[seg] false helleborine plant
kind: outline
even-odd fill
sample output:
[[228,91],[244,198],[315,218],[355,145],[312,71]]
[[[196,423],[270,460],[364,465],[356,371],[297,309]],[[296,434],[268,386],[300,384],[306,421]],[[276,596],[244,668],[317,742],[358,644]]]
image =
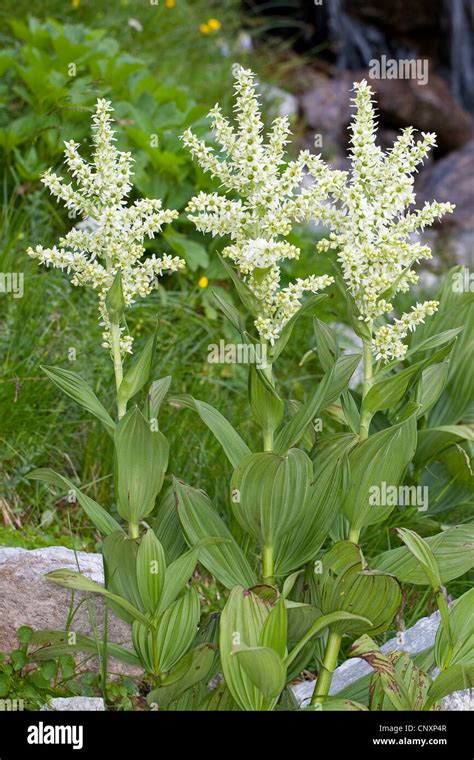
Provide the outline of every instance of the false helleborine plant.
[[[205,493],[176,479],[159,496],[168,459],[168,444],[153,424],[169,385],[169,377],[153,382],[145,409],[126,410],[127,403],[149,380],[154,337],[117,386],[118,410],[116,423],[81,379],[65,370],[47,369],[54,382],[100,419],[114,439],[117,513],[129,524],[128,535],[109,513],[74,486],[80,504],[104,536],[105,588],[71,571],[54,572],[52,579],[66,587],[101,593],[132,626],[135,652],[110,644],[108,654],[143,666],[155,681],[149,702],[160,709],[250,710],[298,709],[290,684],[306,669],[318,672],[309,709],[437,710],[444,695],[474,682],[472,589],[449,608],[444,584],[474,566],[473,525],[452,525],[426,539],[403,526],[396,530],[402,545],[366,559],[361,546],[366,528],[387,521],[398,502],[396,497],[374,500],[373,495],[420,487],[428,476],[426,465],[473,441],[472,429],[463,424],[470,396],[463,368],[469,356],[469,340],[461,328],[471,315],[468,293],[454,295],[449,275],[438,300],[416,305],[412,311],[390,319],[395,295],[416,283],[415,265],[431,253],[411,235],[453,209],[450,204],[432,203],[413,213],[413,173],[435,140],[431,134],[416,142],[411,129],[405,130],[387,154],[377,147],[372,91],[364,81],[356,85],[355,114],[351,129],[351,173],[330,170],[319,157],[303,152],[292,162],[284,158],[290,130],[286,118],[276,118],[266,139],[252,73],[236,66],[236,122],[233,126],[216,105],[210,115],[218,153],[189,131],[182,138],[202,167],[221,182],[221,192],[199,194],[189,202],[188,213],[198,230],[227,238],[221,259],[246,313],[216,295],[220,308],[245,343],[266,348],[267,362],[249,365],[249,405],[262,434],[262,450],[254,451],[216,408],[189,396],[174,397],[171,404],[194,410],[214,434],[233,469],[227,497],[237,530],[231,529]],[[178,260],[142,259],[142,240],[173,218],[153,201],[139,201],[128,210],[122,202],[129,186],[129,158],[113,150],[107,105],[98,102],[96,170],[86,168],[70,145],[67,159],[83,189],[77,195],[49,173],[47,183],[69,206],[95,220],[95,233],[70,233],[57,249],[33,251],[43,262],[74,269],[75,282],[98,287],[107,343],[115,359],[131,346],[121,333],[123,311],[136,294],[147,294],[154,274],[180,267]],[[349,323],[362,340],[363,353],[343,354],[338,334],[325,322],[314,318],[316,351],[323,377],[303,404],[281,398],[274,373],[275,364],[291,337],[297,320],[318,308],[334,279],[346,297]],[[402,583],[430,587],[439,607],[441,621],[434,648],[415,662],[405,651],[381,653],[376,637],[390,630],[402,603]],[[331,236],[319,246],[337,252],[336,276],[312,276],[281,285],[281,263],[298,257],[300,251],[286,240],[294,223],[312,220],[326,223]],[[328,696],[344,636],[353,639],[348,655],[367,659],[374,671],[370,684],[333,696]],[[222,615],[199,627],[199,601],[188,581],[198,560],[228,592]],[[65,632],[49,632],[37,636],[39,658],[65,651]],[[32,478],[72,488],[72,482],[45,469],[32,473]],[[349,382],[362,359],[364,371],[362,394],[349,389]],[[75,647],[97,652],[97,644],[83,636]],[[315,434],[313,421],[324,419],[323,433]],[[428,674],[434,664],[441,670],[437,677]],[[141,531],[144,517],[152,528]]]

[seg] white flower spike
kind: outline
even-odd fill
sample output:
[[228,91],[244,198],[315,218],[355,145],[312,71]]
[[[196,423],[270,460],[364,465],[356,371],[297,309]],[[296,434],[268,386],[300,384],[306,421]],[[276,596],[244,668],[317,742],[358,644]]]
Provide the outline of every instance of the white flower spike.
[[[284,259],[298,259],[301,250],[282,239],[290,233],[293,223],[309,220],[340,181],[342,173],[332,171],[318,158],[302,151],[296,160],[287,162],[284,155],[290,132],[287,116],[274,119],[266,144],[263,137],[263,127],[253,73],[239,66],[234,66],[236,127],[223,116],[218,105],[210,112],[214,135],[223,155],[219,156],[188,129],[183,136],[184,142],[203,169],[220,180],[225,191],[233,191],[239,198],[231,199],[222,194],[201,192],[188,203],[187,211],[198,230],[217,236],[229,235],[232,241],[221,253],[232,260],[246,283],[259,302],[261,311],[254,322],[261,338],[274,344],[286,322],[299,310],[303,293],[319,291],[334,282],[330,276],[300,278],[280,290],[280,264]],[[309,188],[300,188],[306,167],[316,180]]]
[[[406,213],[406,209],[415,202],[414,183],[414,172],[436,142],[435,134],[422,133],[421,140],[415,143],[413,127],[404,129],[391,150],[385,153],[375,144],[376,120],[371,87],[364,80],[354,84],[356,112],[351,127],[351,156],[352,170],[333,195],[337,205],[323,209],[322,216],[332,231],[328,239],[318,244],[319,250],[337,249],[344,279],[359,311],[359,318],[371,324],[375,318],[391,312],[393,308],[390,299],[398,292],[405,292],[419,279],[412,267],[422,259],[431,258],[431,252],[428,246],[412,241],[412,235],[455,209],[452,204],[433,202],[425,204],[421,210]],[[409,332],[437,309],[437,302],[430,301],[416,305],[410,313],[404,314],[392,324],[383,325],[376,330],[372,345],[376,358],[385,361],[404,358],[407,348],[403,341]]]
[[[111,348],[110,322],[105,303],[106,297],[116,275],[120,270],[125,306],[132,304],[136,298],[148,295],[153,288],[157,277],[167,272],[174,272],[183,268],[185,263],[182,259],[168,255],[143,258],[145,238],[151,238],[179,215],[176,211],[162,209],[161,200],[141,199],[128,206],[126,199],[131,189],[130,179],[133,160],[130,153],[116,150],[111,114],[113,110],[109,101],[98,99],[93,120],[93,142],[95,147],[92,163],[87,162],[78,154],[79,145],[73,141],[65,142],[65,162],[75,183],[65,184],[64,180],[50,170],[42,177],[42,181],[54,196],[63,202],[73,215],[87,220],[73,229],[51,249],[39,245],[26,252],[46,267],[53,266],[72,273],[72,285],[88,286],[99,292],[99,310],[104,328],[103,347]],[[122,354],[132,352],[132,337],[124,335],[121,327],[120,347]]]

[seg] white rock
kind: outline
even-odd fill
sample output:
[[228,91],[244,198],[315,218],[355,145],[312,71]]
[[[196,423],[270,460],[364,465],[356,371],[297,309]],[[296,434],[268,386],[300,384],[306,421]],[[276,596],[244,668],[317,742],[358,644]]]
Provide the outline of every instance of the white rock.
[[[71,608],[72,592],[45,579],[44,574],[59,569],[80,570],[83,574],[101,584],[104,580],[102,556],[96,553],[76,552],[60,546],[30,550],[14,547],[0,547],[0,651],[7,652],[17,648],[16,629],[24,625],[40,630],[48,629],[65,630]],[[101,636],[104,619],[104,601],[98,594],[89,595],[87,603],[81,604],[74,615],[70,630],[90,635],[96,625]],[[108,618],[108,640],[132,648],[130,626],[109,611]],[[142,671],[111,658],[109,665],[110,672],[137,675]],[[74,608],[83,597],[81,593],[74,592]],[[97,663],[89,660],[86,668],[97,667]]]
[[53,698],[49,704],[42,707],[40,711],[105,711],[104,699],[100,698],[83,697],[74,696],[76,697],[64,698]]
[[[431,616],[420,619],[414,626],[408,629],[386,643],[380,649],[385,653],[396,650],[403,650],[413,655],[430,647],[434,644],[436,634],[439,624],[439,612],[435,612]],[[335,670],[330,689],[330,695],[335,695],[343,689],[364,676],[373,672],[372,668],[363,660],[359,658],[350,658]],[[467,711],[474,710],[474,697],[472,688],[463,691],[455,692],[444,699],[444,709],[448,711]],[[293,687],[294,693],[301,707],[308,705],[314,689],[314,681],[306,681]]]

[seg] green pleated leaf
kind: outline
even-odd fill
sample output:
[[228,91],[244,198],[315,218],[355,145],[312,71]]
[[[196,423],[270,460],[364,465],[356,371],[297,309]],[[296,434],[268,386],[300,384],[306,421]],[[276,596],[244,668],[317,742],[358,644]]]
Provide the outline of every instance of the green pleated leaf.
[[449,362],[445,361],[437,364],[434,364],[423,371],[419,383],[416,399],[421,405],[416,417],[420,417],[426,414],[438,400],[445,386],[447,380],[449,368]]
[[340,357],[329,372],[325,374],[311,397],[291,419],[281,428],[275,439],[275,451],[284,452],[297,444],[303,436],[307,427],[318,414],[339,398],[342,392],[346,389],[350,379],[360,361],[359,354]]
[[216,300],[221,311],[235,329],[242,335],[245,331],[245,324],[239,312],[229,300],[223,298],[215,291],[213,291],[213,295]]
[[369,390],[363,402],[364,409],[368,410],[373,415],[377,411],[391,408],[404,396],[410,384],[412,384],[421,370],[420,365],[416,364],[411,366],[375,383]]
[[177,699],[186,691],[208,677],[215,660],[215,646],[208,644],[202,644],[186,654],[178,662],[161,681],[160,687],[150,692],[147,696],[148,705],[156,704],[159,709],[166,709],[169,704]]
[[240,709],[245,711],[262,710],[272,710],[276,703],[276,698],[268,700],[249,677],[238,658],[234,656],[234,652],[243,646],[253,648],[259,646],[263,626],[272,608],[272,604],[262,596],[237,585],[231,592],[221,615],[219,644],[222,668],[226,685]]
[[186,543],[181,526],[177,508],[177,502],[174,491],[172,486],[169,486],[160,493],[154,518],[151,523],[155,534],[165,550],[167,560],[171,562],[176,559],[182,554],[186,547]]
[[452,445],[464,441],[474,442],[474,433],[470,427],[466,425],[447,425],[434,428],[427,428],[419,430],[418,434],[417,447],[414,458],[414,462],[418,468],[426,467],[429,463],[435,459]]
[[254,365],[249,365],[249,395],[250,405],[255,419],[265,433],[273,433],[283,419],[284,407],[284,403],[265,375],[263,370],[259,369]]
[[283,662],[280,656],[274,650],[269,647],[248,647],[242,646],[233,652],[232,656],[238,659],[240,665],[252,683],[262,694],[267,699],[277,698],[284,688],[286,679],[286,670]]
[[346,611],[336,611],[324,615],[320,615],[309,627],[301,638],[295,645],[287,656],[285,663],[288,668],[291,665],[300,652],[307,643],[309,641],[330,626],[334,626],[338,622],[338,631],[342,633],[344,630],[345,624],[350,631],[353,627],[353,624],[362,625],[366,628],[372,625],[370,620],[366,617],[360,615],[356,615]]
[[381,493],[383,483],[387,487],[399,485],[407,467],[414,455],[416,444],[416,420],[413,414],[406,420],[374,434],[356,446],[349,455],[351,482],[342,511],[349,521],[352,528],[360,529],[364,526],[380,522],[386,518],[393,509],[393,505],[379,503],[376,495]]
[[240,436],[222,414],[209,404],[195,399],[191,396],[185,395],[171,398],[170,403],[175,406],[196,410],[202,420],[211,431],[222,447],[228,459],[234,467],[246,456],[252,452]]
[[451,637],[451,642],[444,626],[440,625],[437,632],[435,643],[435,661],[439,669],[458,664],[474,665],[474,588],[471,588],[454,603],[449,613],[449,626]]
[[161,596],[165,580],[166,563],[164,549],[152,530],[148,530],[141,539],[137,554],[136,563],[137,583],[143,605],[146,611],[153,616],[157,611]]
[[116,495],[119,514],[128,522],[137,523],[153,510],[156,498],[162,486],[165,473],[168,465],[169,447],[168,442],[161,432],[151,430],[150,426],[138,407],[134,407],[121,419],[116,428],[115,435],[116,465]]
[[245,307],[252,315],[257,316],[260,311],[260,302],[240,277],[230,263],[219,254],[218,257],[227,274],[232,281],[235,287],[238,296]]
[[243,528],[255,536],[261,539],[263,543],[271,545],[295,525],[304,513],[312,479],[312,462],[302,450],[292,449],[284,456],[267,452],[249,455],[243,459],[234,471],[231,481],[231,498],[234,515]]
[[428,583],[432,585],[435,590],[441,586],[441,580],[438,565],[431,549],[424,539],[413,531],[405,528],[397,528],[396,532],[425,573],[427,577]]
[[368,569],[359,547],[348,541],[341,541],[333,546],[321,559],[321,572],[314,573],[314,579],[316,594],[316,603],[324,615],[343,611],[369,619],[370,624],[347,620],[333,625],[334,630],[342,634],[350,631],[358,635],[370,630],[372,636],[388,629],[399,608],[401,601],[401,591],[396,579],[390,575]]
[[396,669],[389,656],[383,654],[372,639],[367,635],[363,635],[352,645],[349,656],[362,658],[372,667],[379,678],[380,684],[385,696],[389,701],[392,709],[399,711],[415,709],[408,689],[404,679],[401,674]]
[[[124,532],[120,531],[106,537],[102,544],[102,551],[104,562],[105,584],[108,590],[125,599],[139,609],[143,609],[141,596],[138,588],[136,566],[138,547],[137,542],[129,538]],[[130,623],[134,620],[122,607],[111,603],[110,607],[118,616]]]
[[111,321],[118,324],[122,319],[126,305],[123,292],[122,279],[121,271],[119,270],[115,276],[112,285],[109,289],[106,296],[105,303],[108,315]]
[[81,376],[74,372],[59,367],[47,366],[41,366],[42,371],[48,376],[54,384],[58,387],[67,395],[92,414],[99,420],[110,435],[114,435],[115,423],[109,414],[85,380]]
[[142,349],[136,357],[134,362],[125,374],[118,390],[117,397],[118,401],[125,404],[137,394],[149,381],[153,366],[153,362],[156,345],[156,331],[147,341]]
[[226,588],[231,589],[238,584],[249,588],[257,583],[257,578],[246,557],[227,527],[212,505],[206,494],[174,479],[173,484],[178,505],[178,512],[184,533],[189,544],[193,546],[203,539],[209,536],[217,536],[223,538],[224,542],[210,546],[200,548],[200,561],[212,575],[216,577]]
[[428,703],[431,705],[446,696],[456,691],[472,688],[474,685],[474,664],[464,664],[458,663],[441,672],[434,680],[428,692]]
[[[438,566],[441,580],[444,584],[468,572],[474,565],[474,525],[468,524],[453,527],[439,534],[425,538],[425,542],[429,547]],[[428,585],[429,581],[419,562],[405,546],[382,553],[371,561],[372,567],[390,573],[398,578],[401,582],[419,585]]]
[[339,456],[339,451],[335,450],[326,459],[323,467],[318,467],[318,473],[311,484],[304,510],[296,524],[278,540],[275,551],[274,564],[276,576],[285,576],[294,569],[301,567],[307,562],[315,558],[317,553],[327,536],[335,519],[348,487],[349,479],[349,467],[346,455]]
[[193,588],[188,590],[178,599],[169,606],[162,616],[157,630],[156,637],[159,667],[161,672],[168,672],[187,651],[193,642],[196,635],[200,616],[200,606],[197,592]]
[[165,572],[165,577],[160,599],[158,610],[159,615],[163,614],[184,588],[186,584],[192,575],[196,566],[200,550],[197,548],[193,548],[169,564]]
[[67,491],[75,497],[90,520],[98,529],[102,534],[107,535],[122,530],[120,525],[107,511],[79,489],[71,480],[64,476],[59,474],[48,468],[40,468],[32,471],[25,476],[29,479],[36,480],[58,487],[63,491]]

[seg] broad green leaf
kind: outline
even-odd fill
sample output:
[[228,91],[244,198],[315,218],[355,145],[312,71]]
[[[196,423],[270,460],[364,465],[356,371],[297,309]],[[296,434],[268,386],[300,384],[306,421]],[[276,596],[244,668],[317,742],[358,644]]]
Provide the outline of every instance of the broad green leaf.
[[321,616],[311,625],[304,635],[293,648],[288,655],[285,662],[286,666],[289,667],[295,659],[299,653],[309,640],[330,626],[332,626],[336,623],[342,623],[338,626],[338,630],[342,633],[345,622],[349,623],[348,628],[352,630],[352,624],[355,623],[359,625],[361,624],[365,627],[371,627],[371,621],[366,617],[360,615],[356,615],[346,611],[336,611]]
[[118,401],[125,404],[143,388],[148,383],[152,369],[154,356],[156,345],[156,330],[155,333],[149,338],[131,366],[125,374],[118,390],[117,397]]
[[373,415],[376,411],[389,409],[395,405],[405,394],[409,386],[421,371],[421,364],[415,364],[375,383],[371,386],[363,402],[363,407]]
[[365,634],[358,639],[352,646],[350,652],[350,656],[364,659],[373,668],[382,688],[383,692],[390,702],[393,709],[400,711],[413,709],[413,706],[408,689],[403,679],[394,666],[389,656],[382,653],[375,643],[369,636]]
[[434,589],[438,589],[441,585],[441,580],[438,565],[431,549],[424,539],[413,531],[406,528],[397,528],[396,532],[425,573],[429,584],[431,584]]
[[183,656],[166,676],[162,678],[160,687],[153,690],[147,696],[148,705],[157,704],[159,709],[166,709],[168,705],[179,697],[186,691],[208,677],[215,659],[215,646],[208,644],[202,644]]
[[162,616],[157,629],[156,638],[160,672],[168,672],[187,651],[195,638],[200,615],[200,607],[198,595],[194,588],[191,588],[169,606]]
[[349,459],[351,483],[342,510],[353,529],[360,529],[364,526],[380,522],[393,510],[394,506],[379,503],[382,486],[398,486],[401,481],[407,467],[413,457],[416,445],[416,417],[412,415],[406,420],[372,435],[366,440],[358,444],[350,453]]
[[222,447],[231,464],[236,467],[241,460],[251,452],[249,448],[240,436],[220,412],[210,405],[205,402],[195,399],[191,396],[181,396],[170,399],[170,403],[175,406],[180,406],[195,410],[199,415],[202,420],[214,435]]
[[449,367],[449,362],[445,361],[437,364],[432,365],[423,370],[419,383],[419,387],[417,393],[417,399],[421,407],[416,417],[420,417],[426,414],[436,402],[442,393],[446,383]]
[[273,650],[283,659],[286,655],[287,629],[287,612],[284,598],[280,596],[280,599],[270,612],[263,626],[260,638],[260,645],[264,647],[269,647]]
[[284,452],[297,444],[302,438],[307,427],[319,413],[336,400],[347,387],[349,381],[360,361],[359,354],[340,357],[329,372],[325,374],[311,397],[302,407],[279,431],[275,439],[275,451]]
[[186,547],[186,543],[181,526],[177,506],[177,500],[172,486],[169,486],[160,493],[154,518],[151,524],[155,534],[165,550],[166,556],[168,561],[172,561],[178,558],[182,554]]
[[220,536],[225,542],[207,547],[203,547],[200,551],[200,561],[212,575],[216,577],[226,588],[231,589],[238,584],[249,588],[257,583],[257,578],[242,550],[236,542],[226,525],[211,504],[210,500],[204,492],[194,489],[175,479],[173,483],[178,505],[178,512],[186,539],[192,547],[206,536]]
[[277,698],[280,694],[285,686],[286,674],[286,670],[283,662],[281,658],[273,648],[260,646],[251,647],[242,646],[231,654],[237,658],[242,668],[252,683],[262,694],[267,699]]
[[168,463],[169,447],[168,442],[161,432],[151,430],[149,424],[138,408],[134,407],[121,419],[116,428],[115,435],[116,463],[116,495],[119,514],[128,522],[137,523],[153,510],[156,498],[162,486]]
[[314,317],[314,328],[318,358],[322,367],[325,372],[329,372],[337,359],[339,358],[339,349],[336,332],[326,323]]
[[438,458],[440,454],[454,444],[465,440],[470,442],[474,442],[474,432],[468,425],[447,425],[434,428],[426,428],[419,430],[418,434],[417,447],[414,459],[414,462],[418,468],[424,467],[434,460]]
[[440,625],[437,632],[435,643],[435,662],[440,669],[457,664],[474,665],[474,588],[471,588],[458,599],[454,603],[449,613],[449,625],[451,636],[451,643],[444,627]]
[[77,499],[82,508],[92,522],[102,534],[109,535],[122,529],[120,525],[107,511],[79,489],[72,481],[48,468],[40,468],[34,470],[27,474],[28,479],[35,480],[59,487],[62,491],[66,490]]
[[284,407],[284,403],[266,376],[264,370],[260,370],[254,365],[249,365],[249,395],[250,405],[255,419],[265,433],[273,433],[283,419]]
[[[474,565],[474,525],[466,524],[450,528],[434,536],[423,539],[429,547],[436,561],[439,570],[442,583],[444,584],[468,572]],[[406,547],[401,547],[384,552],[371,560],[372,567],[391,574],[397,577],[399,581],[419,585],[428,585],[428,579],[418,560],[412,555]]]
[[244,458],[234,471],[231,481],[231,497],[233,512],[240,525],[253,536],[261,539],[264,544],[271,545],[295,525],[304,513],[312,476],[312,462],[302,450],[292,449],[284,457],[270,452],[252,454]]
[[317,475],[313,477],[304,511],[297,523],[284,535],[280,537],[276,545],[274,558],[276,575],[285,576],[294,569],[301,567],[307,562],[315,558],[317,553],[327,536],[345,496],[349,481],[349,469],[347,457],[336,450],[326,457],[323,465],[317,467]]
[[440,672],[433,682],[429,690],[427,704],[431,705],[448,695],[456,691],[472,688],[474,687],[474,663],[466,664],[458,663]]
[[115,427],[115,423],[105,408],[85,380],[76,373],[59,367],[47,366],[42,366],[41,369],[52,381],[57,386],[67,395],[96,417],[103,425],[109,434],[113,435]]
[[165,612],[184,588],[193,573],[196,566],[200,550],[197,548],[193,548],[182,555],[168,565],[165,572],[165,576],[158,609],[158,614],[161,615]]
[[252,648],[260,646],[260,639],[264,623],[270,613],[272,606],[263,596],[237,585],[231,592],[221,615],[219,644],[222,668],[226,685],[240,709],[245,711],[266,710],[272,710],[276,703],[276,699],[266,699],[262,693],[248,676],[238,658],[234,656],[234,652],[243,646]]
[[368,569],[359,547],[348,541],[342,541],[334,545],[321,559],[321,572],[314,572],[314,581],[316,596],[315,602],[324,615],[344,611],[368,619],[371,624],[347,621],[333,624],[333,629],[340,633],[352,632],[359,635],[370,629],[372,636],[389,628],[401,604],[401,591],[396,579],[390,575]]
[[121,271],[119,270],[116,274],[112,285],[108,291],[106,296],[105,303],[107,311],[110,321],[119,324],[122,319],[126,306],[123,292]]
[[[137,582],[136,562],[138,549],[137,542],[129,538],[124,532],[120,531],[106,537],[102,544],[102,551],[104,563],[105,584],[108,590],[125,599],[139,609],[143,609],[142,601]],[[134,619],[121,608],[111,603],[110,607],[118,616],[130,623]]]
[[229,300],[223,298],[215,291],[212,292],[223,314],[237,331],[242,335],[245,331],[245,324],[239,312]]
[[156,537],[152,530],[148,530],[141,539],[137,554],[136,563],[137,583],[143,605],[147,612],[153,616],[156,612],[159,604],[165,580],[165,575],[166,567],[164,550],[161,544]]

